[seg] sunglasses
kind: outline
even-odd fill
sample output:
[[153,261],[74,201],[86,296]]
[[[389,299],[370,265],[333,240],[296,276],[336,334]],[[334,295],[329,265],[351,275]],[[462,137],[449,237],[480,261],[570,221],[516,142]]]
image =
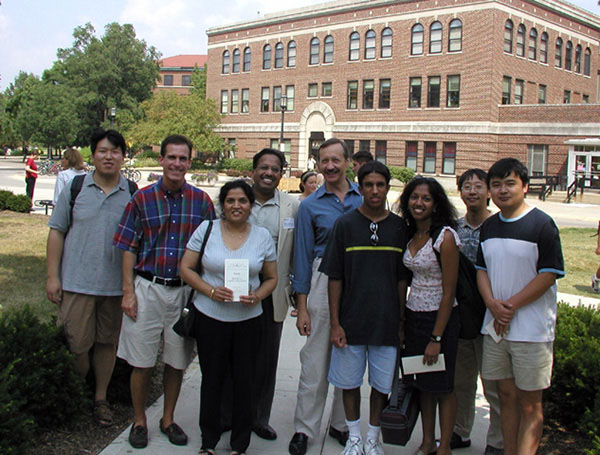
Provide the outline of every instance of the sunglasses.
[[371,245],[375,247],[378,243],[379,239],[377,234],[378,230],[378,224],[374,222],[371,222],[369,227],[371,232],[371,238],[370,236]]

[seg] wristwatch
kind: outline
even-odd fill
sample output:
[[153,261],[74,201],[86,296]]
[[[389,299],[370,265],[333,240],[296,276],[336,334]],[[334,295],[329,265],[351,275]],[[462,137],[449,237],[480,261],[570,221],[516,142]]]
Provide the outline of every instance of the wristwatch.
[[437,343],[441,343],[442,338],[441,336],[431,335],[430,340],[432,342]]

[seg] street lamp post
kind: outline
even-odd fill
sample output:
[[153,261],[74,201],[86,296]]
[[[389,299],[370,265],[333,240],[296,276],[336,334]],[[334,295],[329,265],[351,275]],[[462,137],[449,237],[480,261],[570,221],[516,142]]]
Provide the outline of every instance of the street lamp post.
[[112,107],[110,111],[111,125],[111,129],[113,129],[114,124],[114,120],[116,116],[116,107]]
[[281,120],[280,136],[279,143],[279,148],[282,153],[283,153],[284,143],[284,118],[285,112],[287,108],[287,96],[281,96],[280,100]]

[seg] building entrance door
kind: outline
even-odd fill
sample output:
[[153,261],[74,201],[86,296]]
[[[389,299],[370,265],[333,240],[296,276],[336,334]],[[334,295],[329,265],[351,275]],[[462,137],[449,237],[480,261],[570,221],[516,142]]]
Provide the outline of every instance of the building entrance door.
[[325,140],[324,133],[320,131],[313,131],[310,135],[308,155],[307,159],[312,155],[316,159],[318,150],[321,145]]

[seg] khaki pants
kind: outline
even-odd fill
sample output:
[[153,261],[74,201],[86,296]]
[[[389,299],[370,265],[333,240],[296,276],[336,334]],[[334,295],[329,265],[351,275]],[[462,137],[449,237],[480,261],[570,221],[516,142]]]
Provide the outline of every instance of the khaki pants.
[[[312,271],[311,289],[308,296],[307,307],[311,320],[311,333],[300,352],[301,370],[297,395],[297,402],[294,421],[295,431],[303,433],[312,439],[319,435],[325,405],[329,387],[327,376],[329,369],[331,353],[329,308],[327,291],[328,277],[317,270],[322,260],[318,258],[313,262]],[[346,430],[345,417],[341,390],[334,387],[331,421],[331,426],[339,430]]]
[[[458,405],[454,432],[464,438],[469,438],[473,425],[475,413],[475,401],[477,385],[477,379],[481,372],[483,344],[483,336],[479,335],[473,340],[459,339],[456,363],[455,378],[455,391]],[[497,448],[503,448],[503,440],[501,430],[499,397],[497,391],[496,382],[482,379],[485,397],[490,407],[490,422],[487,435],[487,445]]]

